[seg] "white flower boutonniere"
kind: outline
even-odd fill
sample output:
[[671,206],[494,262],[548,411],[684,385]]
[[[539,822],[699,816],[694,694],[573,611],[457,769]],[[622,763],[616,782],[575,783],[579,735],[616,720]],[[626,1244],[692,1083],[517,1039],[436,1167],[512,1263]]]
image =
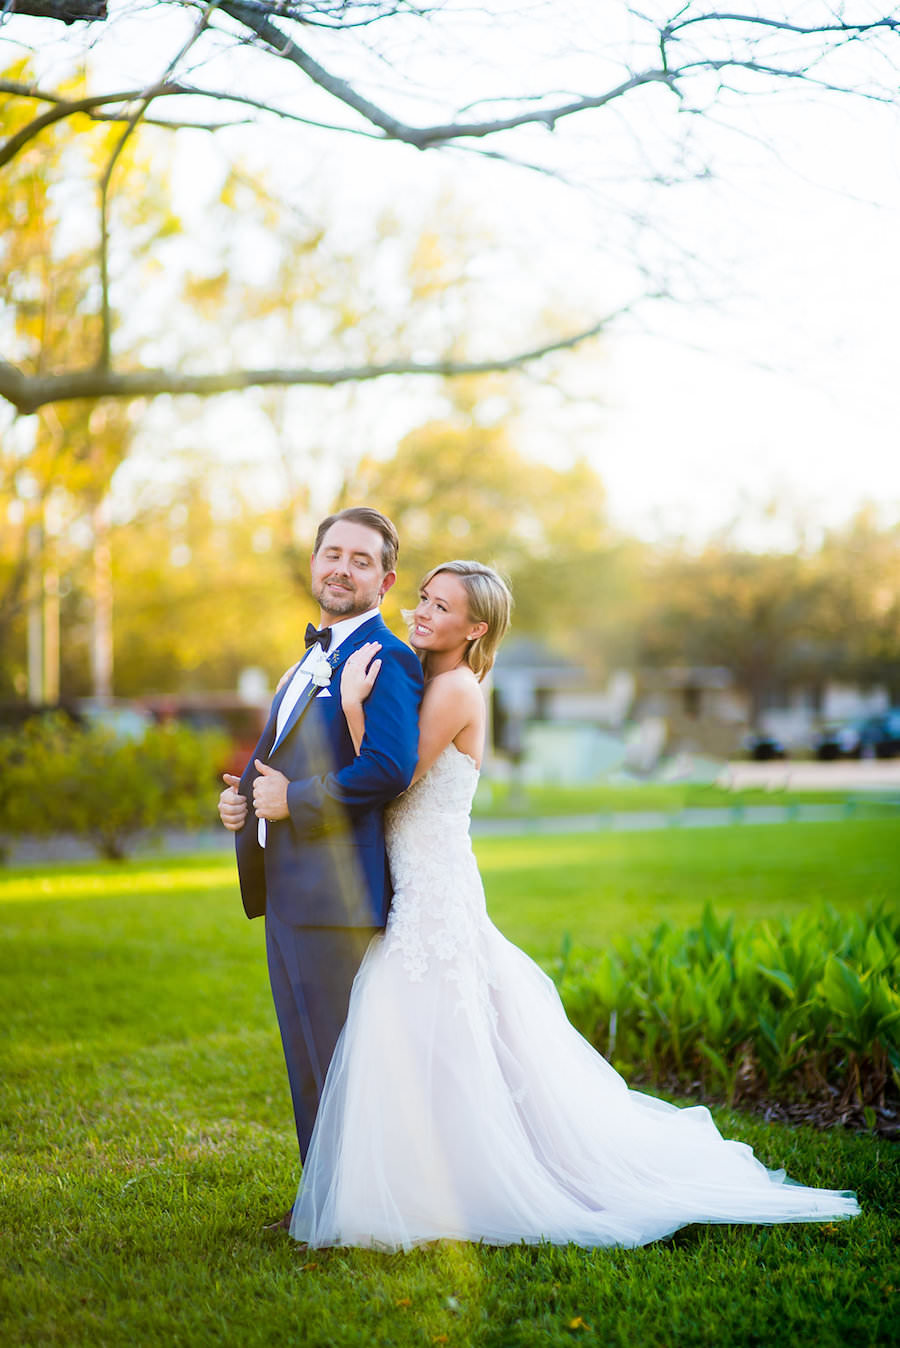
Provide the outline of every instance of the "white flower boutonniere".
[[326,664],[321,666],[316,666],[311,673],[311,679],[313,684],[318,688],[322,688],[327,687],[330,683],[332,670],[330,666]]

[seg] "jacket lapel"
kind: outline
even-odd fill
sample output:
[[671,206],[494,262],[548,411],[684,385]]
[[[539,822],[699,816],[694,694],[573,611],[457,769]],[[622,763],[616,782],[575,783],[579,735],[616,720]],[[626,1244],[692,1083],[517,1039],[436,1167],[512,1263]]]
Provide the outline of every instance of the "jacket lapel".
[[259,740],[249,762],[251,766],[254,759],[258,757],[266,759],[271,751],[275,739],[278,711],[285,695],[290,681],[288,681],[276,695],[272,703],[267,721],[260,735]]
[[[332,680],[329,686],[332,690],[332,696],[337,696],[337,683],[333,676],[350,654],[386,628],[381,615],[377,615],[356,630],[337,647],[325,657],[332,670]],[[302,719],[321,689],[311,680],[301,694],[282,730],[269,751],[269,756],[275,752]]]
[[[311,678],[306,687],[301,693],[282,730],[275,740],[269,752],[269,757],[277,750],[301,719],[312,702],[318,694],[321,689]],[[326,658],[333,671],[341,647],[328,655]]]

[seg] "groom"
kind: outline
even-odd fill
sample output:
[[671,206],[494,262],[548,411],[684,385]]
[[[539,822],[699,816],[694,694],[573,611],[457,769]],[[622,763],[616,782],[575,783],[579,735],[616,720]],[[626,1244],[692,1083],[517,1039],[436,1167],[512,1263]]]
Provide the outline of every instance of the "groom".
[[[266,726],[241,778],[226,774],[218,809],[224,826],[235,832],[241,894],[248,918],[264,914],[268,967],[290,1082],[301,1160],[305,1157],[327,1068],[346,1016],[351,984],[372,934],[385,924],[392,891],[385,851],[382,813],[385,805],[408,787],[416,765],[422,673],[417,655],[386,628],[380,613],[381,598],[394,583],[399,538],[390,519],[367,507],[350,507],[326,518],[318,528],[311,563],[312,594],[320,604],[320,630],[307,627],[307,654],[276,693]],[[353,651],[370,641],[380,642],[381,669],[366,703],[366,734],[357,757],[341,707],[340,690],[342,665]]]

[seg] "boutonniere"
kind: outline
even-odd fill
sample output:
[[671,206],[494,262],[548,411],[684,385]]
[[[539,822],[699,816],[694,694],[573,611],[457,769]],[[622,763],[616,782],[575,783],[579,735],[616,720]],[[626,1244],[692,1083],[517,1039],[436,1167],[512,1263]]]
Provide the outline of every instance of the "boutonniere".
[[326,662],[321,665],[316,665],[311,672],[311,682],[319,689],[326,687],[330,684],[332,669]]

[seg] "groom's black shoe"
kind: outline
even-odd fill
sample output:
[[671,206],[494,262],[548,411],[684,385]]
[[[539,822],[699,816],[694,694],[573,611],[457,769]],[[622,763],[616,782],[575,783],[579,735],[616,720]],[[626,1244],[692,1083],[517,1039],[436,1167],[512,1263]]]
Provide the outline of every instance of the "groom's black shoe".
[[282,1230],[289,1231],[293,1213],[293,1206],[281,1218],[271,1223],[264,1225],[263,1231],[277,1231]]

